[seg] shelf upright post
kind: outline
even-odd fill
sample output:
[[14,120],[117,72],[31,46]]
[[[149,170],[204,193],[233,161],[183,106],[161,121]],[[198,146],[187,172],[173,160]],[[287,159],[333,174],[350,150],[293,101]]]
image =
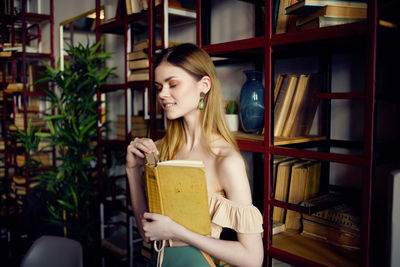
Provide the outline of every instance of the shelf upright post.
[[272,32],[272,15],[273,6],[272,1],[265,1],[265,54],[265,101],[264,144],[264,217],[264,252],[264,266],[271,266],[271,258],[268,252],[270,250],[272,243],[272,229],[271,225],[272,215],[272,209],[270,203],[272,196],[273,188],[271,176],[271,161],[272,157],[270,149],[273,145],[273,139],[271,123],[272,113],[271,115],[272,103],[272,81],[273,83],[272,74],[272,52],[273,52],[271,44]]
[[[28,123],[27,121],[28,119],[26,106],[27,106],[27,89],[26,64],[27,66],[26,59],[26,43],[27,39],[26,32],[27,27],[26,16],[26,1],[22,1],[22,12],[21,10],[22,16],[21,18],[22,22],[22,35],[21,33],[22,39],[22,51],[21,70],[23,87],[22,96],[23,118],[24,131],[26,131]],[[25,166],[21,168],[25,169],[24,173],[26,184],[25,189],[26,187],[26,193],[29,193],[29,166]],[[28,162],[29,154],[26,148],[24,150],[25,162]],[[18,109],[18,105],[16,108]]]
[[[148,23],[149,27],[148,33],[149,39],[148,53],[149,61],[149,81],[147,85],[148,96],[149,105],[150,109],[149,110],[150,114],[149,119],[149,123],[150,127],[149,128],[151,138],[155,138],[157,134],[156,119],[156,114],[155,103],[156,105],[155,97],[155,93],[153,89],[154,73],[153,64],[154,60],[155,42],[155,35],[154,22],[155,10],[154,1],[149,1]],[[144,114],[145,116],[148,114]]]
[[367,9],[368,25],[367,35],[366,60],[366,82],[365,111],[364,134],[364,158],[365,162],[363,168],[362,193],[361,231],[361,266],[370,266],[370,247],[371,213],[372,185],[372,181],[374,169],[374,131],[375,98],[376,86],[377,39],[378,8],[377,5],[377,0],[369,0]]

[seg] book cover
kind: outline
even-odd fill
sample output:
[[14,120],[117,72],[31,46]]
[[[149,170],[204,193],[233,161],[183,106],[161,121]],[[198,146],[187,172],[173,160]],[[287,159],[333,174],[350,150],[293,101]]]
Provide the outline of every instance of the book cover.
[[147,53],[143,50],[138,50],[136,51],[135,51],[128,53],[128,60],[134,60],[148,58],[148,53]]
[[149,80],[149,69],[138,69],[140,70],[136,70],[131,73],[128,78],[128,81],[145,81]]
[[304,195],[304,200],[307,200],[318,196],[319,192],[321,176],[321,164],[323,164],[319,161],[314,161],[307,165],[308,171],[308,175],[307,182]]
[[279,94],[281,88],[284,80],[285,78],[286,80],[287,76],[286,74],[279,74],[277,78],[276,84],[274,90],[274,105],[276,104],[277,98]]
[[149,59],[141,59],[137,60],[129,61],[129,69],[133,70],[137,69],[141,69],[148,68],[149,66]]
[[303,226],[303,230],[301,235],[315,239],[321,240],[327,243],[338,246],[348,249],[356,249],[356,250],[360,248],[360,235],[352,232],[349,232],[340,227],[335,227],[331,225],[316,222],[304,219],[302,221]]
[[286,225],[282,223],[278,222],[273,222],[272,227],[272,235],[274,235],[284,232],[286,229]]
[[[298,204],[304,200],[305,189],[306,187],[308,175],[308,171],[307,164],[310,162],[300,162],[292,165],[291,175],[288,193],[288,197],[287,202],[293,204]],[[298,212],[290,210],[287,210],[285,221],[286,227],[288,229],[300,230],[301,226],[301,214]]]
[[301,74],[299,77],[295,92],[290,107],[290,112],[289,110],[288,116],[283,128],[281,136],[288,137],[289,137],[294,124],[298,118],[298,112],[301,105],[303,105],[307,104],[307,102],[305,98],[305,94],[309,77],[308,75]]
[[289,6],[285,9],[286,14],[298,15],[307,10],[308,11],[312,9],[318,9],[319,7],[328,6],[326,5],[333,6],[342,6],[349,7],[366,8],[367,4],[365,0],[301,0]]
[[284,125],[286,121],[289,111],[292,100],[297,84],[298,78],[298,74],[290,74],[288,81],[284,81],[284,83],[281,88],[274,108],[274,136],[281,136],[283,131]]
[[320,16],[328,17],[349,18],[353,18],[366,19],[367,17],[367,9],[365,8],[360,8],[340,6],[326,6],[300,14],[297,17],[297,25],[301,25],[314,19]]
[[[290,181],[291,171],[294,164],[298,162],[298,159],[293,159],[289,161],[284,161],[277,165],[276,169],[277,173],[276,178],[276,183],[274,187],[274,199],[279,201],[286,202],[288,198],[288,193]],[[273,207],[273,213],[272,215],[273,221],[278,222],[285,223],[286,210],[282,208],[278,207]]]
[[279,34],[286,33],[287,31],[289,16],[285,14],[285,8],[289,6],[290,6],[290,4],[291,0],[280,0],[278,4],[279,4],[278,10],[276,27],[275,34]]
[[174,221],[182,225],[192,231],[204,235],[209,235],[211,232],[211,223],[209,211],[207,186],[205,172],[203,163],[200,161],[170,160],[153,164],[149,160],[145,167],[149,211],[153,213],[158,213],[168,216]]
[[330,17],[320,16],[303,24],[296,27],[300,30],[304,30],[320,28],[331,26],[335,26],[340,25],[357,22],[365,19],[360,18],[348,18]]
[[295,119],[292,123],[290,130],[289,137],[293,137],[306,136],[308,135],[312,126],[314,119],[320,100],[314,97],[315,93],[322,91],[322,82],[321,75],[317,74],[310,74],[307,83],[305,90],[296,114]]

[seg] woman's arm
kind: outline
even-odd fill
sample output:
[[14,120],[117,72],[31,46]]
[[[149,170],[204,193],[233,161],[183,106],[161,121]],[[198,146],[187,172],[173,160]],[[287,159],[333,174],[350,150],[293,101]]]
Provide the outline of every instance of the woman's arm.
[[135,140],[131,142],[127,148],[126,161],[126,173],[128,178],[131,200],[134,215],[138,226],[139,232],[143,239],[147,242],[149,241],[144,234],[142,222],[142,215],[147,211],[147,207],[144,189],[145,188],[144,181],[143,170],[144,160],[144,156],[143,152],[148,153],[157,153],[157,149],[154,143],[151,139],[145,138],[135,138]]
[[[220,240],[198,234],[190,231],[163,215],[149,213],[145,213],[142,222],[146,237],[152,240],[169,240],[167,239],[179,240],[206,252],[215,257],[236,266],[261,266],[263,261],[263,247],[261,234],[247,234],[237,233],[238,241],[230,241]],[[228,198],[240,204],[249,205],[252,203],[250,189],[246,174],[244,162],[239,153],[236,152],[218,161],[218,174]]]

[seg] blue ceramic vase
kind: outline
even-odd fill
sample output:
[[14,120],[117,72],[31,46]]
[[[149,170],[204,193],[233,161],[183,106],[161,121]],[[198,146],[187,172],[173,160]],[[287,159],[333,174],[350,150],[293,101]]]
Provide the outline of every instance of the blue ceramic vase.
[[246,70],[244,72],[246,76],[246,82],[243,84],[240,95],[240,118],[243,130],[246,132],[252,133],[261,132],[264,126],[265,96],[265,91],[263,86],[261,82],[262,72],[254,70]]

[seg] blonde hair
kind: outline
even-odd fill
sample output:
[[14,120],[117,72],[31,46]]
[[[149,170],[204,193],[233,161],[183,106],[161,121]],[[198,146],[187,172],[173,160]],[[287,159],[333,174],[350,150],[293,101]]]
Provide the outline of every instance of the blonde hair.
[[[202,113],[202,128],[203,134],[206,140],[207,148],[210,152],[214,154],[210,146],[212,134],[217,134],[234,147],[238,152],[238,147],[236,142],[226,124],[224,115],[222,93],[221,85],[217,77],[215,67],[209,55],[201,48],[193,44],[186,43],[163,51],[155,63],[155,68],[163,62],[167,62],[184,70],[198,81],[204,76],[208,76],[211,81],[211,87],[204,99],[205,107]],[[166,160],[173,159],[186,141],[186,136],[183,123],[183,118],[179,118],[174,120],[167,120],[167,130],[165,136],[160,140],[159,144],[160,160]]]

